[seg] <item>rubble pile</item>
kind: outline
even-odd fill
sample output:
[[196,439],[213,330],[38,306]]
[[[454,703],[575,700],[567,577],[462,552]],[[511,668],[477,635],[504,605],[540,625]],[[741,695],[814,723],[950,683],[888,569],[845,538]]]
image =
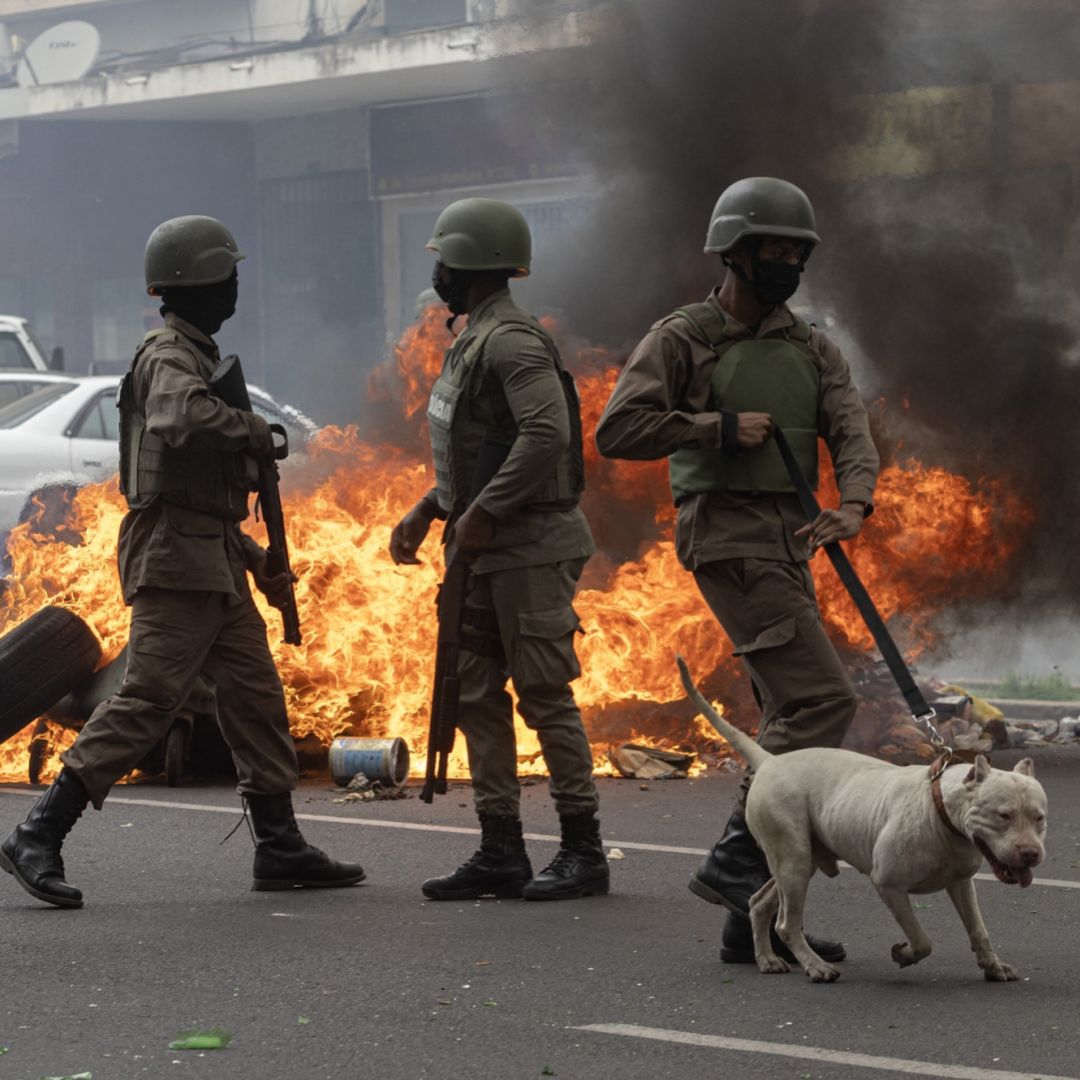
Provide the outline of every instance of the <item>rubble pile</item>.
[[[959,686],[936,678],[921,679],[916,668],[913,674],[927,702],[935,711],[934,724],[947,745],[955,749],[981,752],[1038,745],[1076,743],[1080,738],[1080,720],[1071,717],[1040,720],[1014,719],[1006,716],[999,707]],[[856,659],[849,657],[854,673],[853,679],[859,699],[857,716],[845,744],[847,748],[902,763],[932,760],[936,755],[927,732],[912,720],[884,662],[867,657]]]

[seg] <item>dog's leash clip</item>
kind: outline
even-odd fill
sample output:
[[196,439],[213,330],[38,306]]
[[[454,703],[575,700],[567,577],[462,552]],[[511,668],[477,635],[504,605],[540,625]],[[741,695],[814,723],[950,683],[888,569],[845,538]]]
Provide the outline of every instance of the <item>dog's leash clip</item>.
[[933,707],[928,707],[928,711],[920,714],[913,714],[913,721],[926,730],[935,749],[948,751],[950,755],[944,739],[934,725],[932,721],[937,715]]

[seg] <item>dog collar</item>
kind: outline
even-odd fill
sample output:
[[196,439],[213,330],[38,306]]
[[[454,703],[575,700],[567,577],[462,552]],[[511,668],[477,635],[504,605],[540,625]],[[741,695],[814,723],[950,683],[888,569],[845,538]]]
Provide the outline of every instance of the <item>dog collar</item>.
[[929,771],[932,795],[935,808],[939,816],[949,830],[956,835],[970,842],[970,838],[959,829],[950,819],[946,808],[940,782],[940,777],[949,763],[952,756],[951,751],[947,751],[939,756],[932,764]]

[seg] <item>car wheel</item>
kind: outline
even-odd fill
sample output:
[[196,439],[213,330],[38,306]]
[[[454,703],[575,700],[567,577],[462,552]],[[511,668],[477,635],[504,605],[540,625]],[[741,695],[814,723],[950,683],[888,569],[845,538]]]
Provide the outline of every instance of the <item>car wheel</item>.
[[58,607],[45,607],[0,638],[0,743],[22,729],[90,676],[102,656],[100,645],[92,630],[74,613]]

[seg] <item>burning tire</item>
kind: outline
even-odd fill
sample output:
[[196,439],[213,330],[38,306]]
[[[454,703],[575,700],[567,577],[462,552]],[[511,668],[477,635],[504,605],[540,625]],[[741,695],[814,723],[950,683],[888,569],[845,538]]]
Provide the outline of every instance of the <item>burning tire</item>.
[[0,742],[5,741],[47,710],[65,695],[87,679],[101,658],[101,649],[97,638],[84,621],[70,611],[54,607],[45,607],[0,638]]

